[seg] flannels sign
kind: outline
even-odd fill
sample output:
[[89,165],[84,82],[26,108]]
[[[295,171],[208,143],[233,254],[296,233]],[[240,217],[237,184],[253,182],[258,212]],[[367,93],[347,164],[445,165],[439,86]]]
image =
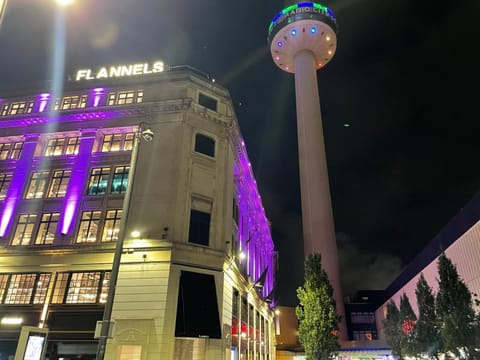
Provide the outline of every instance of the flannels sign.
[[77,71],[75,79],[76,81],[85,80],[103,79],[125,77],[143,75],[162,72],[164,71],[164,62],[158,61],[151,64],[147,63],[142,63],[105,67],[101,67],[95,72],[90,69],[82,69]]

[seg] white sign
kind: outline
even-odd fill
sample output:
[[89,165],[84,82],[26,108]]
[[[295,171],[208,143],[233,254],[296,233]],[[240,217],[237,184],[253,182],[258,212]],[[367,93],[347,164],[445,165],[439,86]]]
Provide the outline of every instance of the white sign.
[[106,67],[101,67],[95,72],[90,69],[84,69],[78,70],[75,79],[76,81],[85,80],[104,79],[124,77],[143,75],[162,72],[164,71],[164,64],[162,61],[158,61],[151,64],[147,63],[141,63],[125,65],[121,65]]

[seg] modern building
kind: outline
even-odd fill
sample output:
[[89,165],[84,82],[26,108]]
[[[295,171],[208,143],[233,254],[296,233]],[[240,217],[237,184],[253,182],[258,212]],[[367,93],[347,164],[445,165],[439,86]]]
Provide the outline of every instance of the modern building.
[[305,255],[320,253],[322,257],[322,266],[327,273],[333,288],[338,313],[342,319],[339,325],[339,336],[342,341],[348,339],[340,277],[337,245],[331,200],[327,163],[317,80],[317,71],[330,61],[335,54],[337,41],[337,26],[335,16],[331,10],[320,4],[312,2],[301,2],[287,7],[274,16],[268,30],[268,42],[273,61],[281,70],[295,74],[295,83],[298,145],[304,251]]
[[[418,281],[422,273],[435,295],[438,290],[438,258],[443,251],[456,267],[459,276],[465,283],[472,293],[480,294],[480,194],[477,194],[471,201],[454,216],[451,220],[414,259],[392,283],[385,291],[385,297],[376,311],[377,325],[380,337],[384,338],[383,329],[383,322],[387,313],[387,304],[392,299],[399,308],[401,295],[406,294],[414,311],[418,316],[418,309],[415,292]],[[476,311],[480,311],[477,306]]]
[[[204,74],[187,66],[167,68],[160,62],[79,70],[64,86],[63,94],[52,94],[48,85],[0,94],[0,360],[13,356],[21,327],[25,325],[49,328],[47,359],[94,359],[97,349],[96,324],[103,316],[109,286],[115,286],[111,332],[106,349],[105,359],[275,359],[274,316],[271,303],[276,265],[276,257],[269,226],[228,91]],[[123,252],[116,285],[110,283],[113,259],[117,242],[122,234]],[[136,142],[146,131],[150,142]]]

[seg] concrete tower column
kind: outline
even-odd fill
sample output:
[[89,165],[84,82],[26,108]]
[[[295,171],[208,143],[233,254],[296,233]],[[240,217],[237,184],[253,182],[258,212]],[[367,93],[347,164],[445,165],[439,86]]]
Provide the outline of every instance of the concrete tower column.
[[[322,265],[328,275],[334,291],[334,297],[337,304],[337,311],[344,320],[345,316],[339,272],[338,256],[332,207],[322,123],[314,54],[309,50],[302,50],[296,54],[294,58],[298,143],[303,233],[304,243],[304,252],[306,256],[315,253],[320,253],[322,257]],[[345,335],[347,330],[342,321],[340,331]]]
[[269,27],[268,41],[273,60],[279,68],[295,75],[298,142],[304,249],[305,256],[315,253],[321,254],[323,268],[326,272],[333,289],[338,314],[343,318],[339,324],[340,340],[347,340],[348,337],[340,278],[338,256],[327,166],[316,71],[330,61],[336,51],[336,19],[332,11],[326,7],[317,3],[304,2],[288,6],[274,17]]

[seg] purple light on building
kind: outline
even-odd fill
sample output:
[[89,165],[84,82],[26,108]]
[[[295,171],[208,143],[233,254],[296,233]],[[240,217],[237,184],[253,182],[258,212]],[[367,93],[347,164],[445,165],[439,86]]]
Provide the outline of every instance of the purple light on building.
[[107,90],[104,88],[95,88],[91,90],[91,94],[90,98],[93,99],[91,106],[96,107],[98,107],[101,103],[106,92],[105,90]]
[[20,159],[17,161],[10,185],[6,195],[4,209],[0,221],[0,237],[5,237],[8,233],[13,215],[17,206],[18,200],[21,198],[23,189],[29,173],[30,165],[38,139],[38,135],[30,135],[24,143]]
[[50,93],[44,93],[39,95],[39,99],[38,112],[44,112],[50,99],[51,95]]
[[75,217],[83,191],[85,182],[88,175],[89,166],[89,162],[95,138],[95,130],[93,129],[83,131],[78,154],[73,168],[71,177],[68,185],[62,214],[59,220],[59,226],[61,234],[65,235],[69,234],[72,230],[73,225],[75,221]]
[[252,276],[254,281],[257,282],[267,268],[267,272],[261,293],[265,297],[273,290],[273,281],[275,257],[273,243],[271,236],[269,223],[267,219],[253,174],[251,166],[247,156],[243,141],[241,141],[241,146],[237,148],[238,161],[235,165],[234,170],[235,185],[237,193],[239,211],[241,219],[247,219],[239,224],[239,235],[240,248],[247,256],[247,274]]

